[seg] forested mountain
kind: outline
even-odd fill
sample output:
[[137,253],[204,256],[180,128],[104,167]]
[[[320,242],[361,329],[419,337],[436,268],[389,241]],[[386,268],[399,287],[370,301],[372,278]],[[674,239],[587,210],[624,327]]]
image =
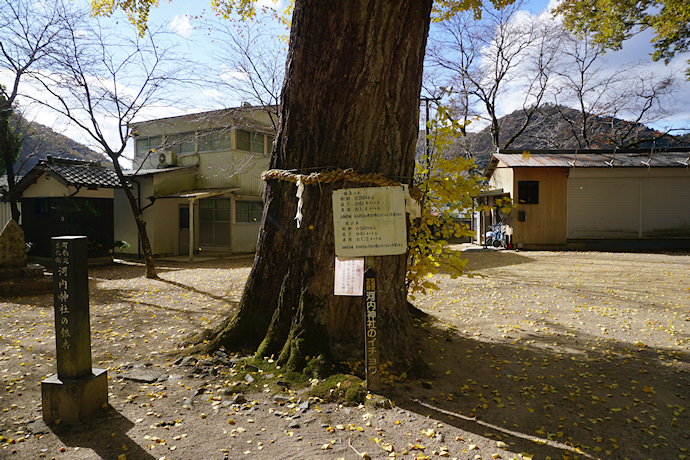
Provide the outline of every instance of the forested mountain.
[[16,131],[22,135],[22,149],[18,158],[15,162],[14,169],[19,176],[26,174],[39,160],[45,159],[48,155],[90,161],[98,161],[106,167],[110,162],[106,157],[75,141],[57,132],[46,126],[33,122],[29,122],[19,115],[13,115],[12,124]]
[[[581,113],[571,108],[549,104],[539,109],[524,132],[507,148],[512,149],[566,149],[585,148],[581,132]],[[690,134],[679,136],[669,136],[640,124],[635,124],[616,118],[591,116],[588,120],[587,136],[591,142],[590,148],[602,148],[625,147],[638,148],[690,146]],[[454,143],[446,154],[452,157],[462,155],[469,150],[479,165],[485,165],[494,149],[488,127],[476,133],[469,133],[465,142],[461,139]],[[501,145],[523,126],[525,113],[519,110],[503,117],[499,120]]]

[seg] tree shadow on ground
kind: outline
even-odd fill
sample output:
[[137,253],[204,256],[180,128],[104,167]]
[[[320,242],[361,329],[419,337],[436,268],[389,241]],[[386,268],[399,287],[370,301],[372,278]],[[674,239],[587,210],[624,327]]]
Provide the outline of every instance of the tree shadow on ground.
[[431,376],[420,382],[395,382],[382,391],[398,406],[494,441],[507,452],[532,454],[534,459],[557,458],[677,458],[689,444],[690,414],[684,409],[690,395],[688,357],[685,353],[603,340],[599,337],[583,335],[526,336],[519,340],[500,342],[463,336],[452,329],[444,331],[430,316],[420,321],[424,356],[430,362]]
[[[194,315],[199,315],[208,314],[208,310],[204,309],[177,308],[155,304],[150,302],[146,302],[138,300],[133,300],[129,298],[125,297],[120,298],[114,297],[115,301],[125,302],[129,303],[132,308],[137,305],[150,308],[155,310],[179,313],[191,316]],[[228,300],[222,300],[230,306],[234,307],[238,305],[238,301]]]
[[10,304],[23,305],[29,307],[46,307],[53,308],[53,292],[50,293],[46,293],[34,295],[30,295],[15,297],[4,298],[0,299],[0,303],[4,302],[5,303]]
[[208,292],[195,288],[194,286],[188,285],[171,280],[161,279],[162,282],[178,287],[182,289],[212,298],[219,301],[224,302],[231,304],[236,304],[237,302],[227,297],[221,296]]
[[461,257],[468,260],[465,270],[466,273],[477,270],[529,263],[534,261],[534,259],[519,253],[512,251],[488,249],[478,247],[458,252]]
[[60,425],[51,428],[54,433],[66,446],[92,449],[100,458],[108,460],[117,460],[120,455],[125,454],[128,460],[146,460],[156,458],[142,448],[126,434],[135,424],[122,415],[109,405],[104,414],[98,416],[88,422],[77,425]]
[[[185,262],[181,264],[181,267],[186,268],[201,268],[214,269],[219,268],[226,269],[230,269],[247,267],[251,267],[253,263],[255,254],[250,254],[228,258],[221,258],[201,261]],[[170,266],[174,266],[176,264],[170,264]]]
[[[89,279],[104,280],[118,280],[131,279],[145,276],[146,271],[145,264],[137,262],[113,262],[115,263],[89,268]],[[184,266],[167,265],[157,265],[156,270],[158,275],[171,271],[176,271],[188,268]]]

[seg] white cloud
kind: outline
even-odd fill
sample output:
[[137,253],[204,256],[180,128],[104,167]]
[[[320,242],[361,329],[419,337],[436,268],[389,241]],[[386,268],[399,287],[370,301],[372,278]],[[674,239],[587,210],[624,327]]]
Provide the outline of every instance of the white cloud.
[[262,8],[267,7],[275,10],[282,13],[285,8],[285,2],[280,0],[258,0],[256,3],[256,8],[259,12]]
[[[690,53],[677,56],[667,65],[662,62],[652,61],[651,56],[654,50],[651,41],[653,37],[653,32],[649,30],[638,34],[625,41],[621,50],[615,51],[609,51],[600,57],[601,76],[617,73],[624,69],[628,72],[632,71],[637,75],[653,75],[657,77],[675,76],[678,84],[672,101],[666,101],[665,106],[669,109],[669,113],[661,120],[649,121],[649,125],[657,129],[664,129],[671,126],[676,127],[690,128],[690,107],[680,102],[690,100],[690,83],[684,75]],[[522,107],[523,98],[519,94],[522,90],[518,88],[521,79],[516,79],[504,89],[503,94],[511,94],[511,97],[501,97],[497,108],[500,115],[508,114]],[[534,13],[533,17],[548,21],[562,22],[559,17],[554,18],[550,11],[558,5],[559,0],[550,0],[549,4],[543,11]],[[520,25],[527,20],[526,11],[516,15],[516,19]],[[634,118],[633,114],[622,114],[629,117]],[[526,73],[520,69],[517,74]]]
[[188,15],[176,15],[173,19],[168,25],[171,30],[177,34],[185,38],[189,38],[193,30],[193,27],[190,22]]
[[202,91],[202,93],[206,98],[211,99],[222,99],[224,96],[224,94],[217,90],[209,89],[207,89]]
[[223,72],[220,76],[221,80],[226,83],[230,83],[234,81],[249,81],[250,77],[247,72],[237,69],[228,69],[223,71]]

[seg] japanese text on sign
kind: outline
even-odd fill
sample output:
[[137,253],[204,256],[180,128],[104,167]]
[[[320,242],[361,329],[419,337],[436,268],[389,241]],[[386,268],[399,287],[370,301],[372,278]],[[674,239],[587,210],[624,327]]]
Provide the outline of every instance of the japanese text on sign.
[[376,296],[377,292],[376,279],[376,274],[370,267],[365,273],[364,283],[365,295],[365,352],[367,380],[367,387],[370,391],[378,389],[380,379],[379,374],[379,359],[378,336],[377,300]]
[[402,187],[368,187],[333,190],[333,205],[335,248],[336,255],[342,257],[354,257],[403,254],[407,248],[406,221],[404,192]]
[[361,296],[363,292],[364,259],[360,258],[356,259],[344,259],[336,257],[335,264],[335,272],[334,295],[349,296]]
[[58,290],[55,297],[56,304],[56,313],[60,315],[56,320],[56,324],[60,329],[56,331],[58,339],[58,346],[65,350],[69,350],[71,346],[70,338],[72,337],[70,326],[70,311],[67,302],[69,298],[67,277],[69,264],[69,250],[67,242],[56,242],[55,249],[54,260],[56,269],[54,275],[57,279],[57,284]]

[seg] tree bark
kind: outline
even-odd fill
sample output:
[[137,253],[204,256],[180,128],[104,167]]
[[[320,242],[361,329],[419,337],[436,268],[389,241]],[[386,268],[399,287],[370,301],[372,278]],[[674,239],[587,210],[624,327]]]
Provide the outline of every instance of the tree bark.
[[[353,0],[345,2],[325,2],[314,0],[297,0],[295,4],[282,100],[279,131],[271,160],[271,168],[306,174],[316,171],[351,168],[360,173],[379,173],[403,183],[411,183],[414,167],[414,151],[417,140],[422,68],[430,17],[431,0],[412,0],[396,2],[385,0]],[[237,313],[209,344],[209,349],[251,349],[264,356],[277,355],[280,363],[298,370],[305,369],[325,374],[331,370],[329,363],[362,358],[364,349],[364,302],[362,297],[334,296],[334,240],[332,194],[333,189],[368,186],[344,182],[305,186],[302,228],[296,228],[295,217],[297,204],[295,183],[269,179],[264,196],[265,208],[255,260]],[[406,303],[406,255],[368,258],[378,277],[378,325],[382,361],[392,361],[396,367],[405,368],[414,362],[417,355],[411,340],[412,322]]]

